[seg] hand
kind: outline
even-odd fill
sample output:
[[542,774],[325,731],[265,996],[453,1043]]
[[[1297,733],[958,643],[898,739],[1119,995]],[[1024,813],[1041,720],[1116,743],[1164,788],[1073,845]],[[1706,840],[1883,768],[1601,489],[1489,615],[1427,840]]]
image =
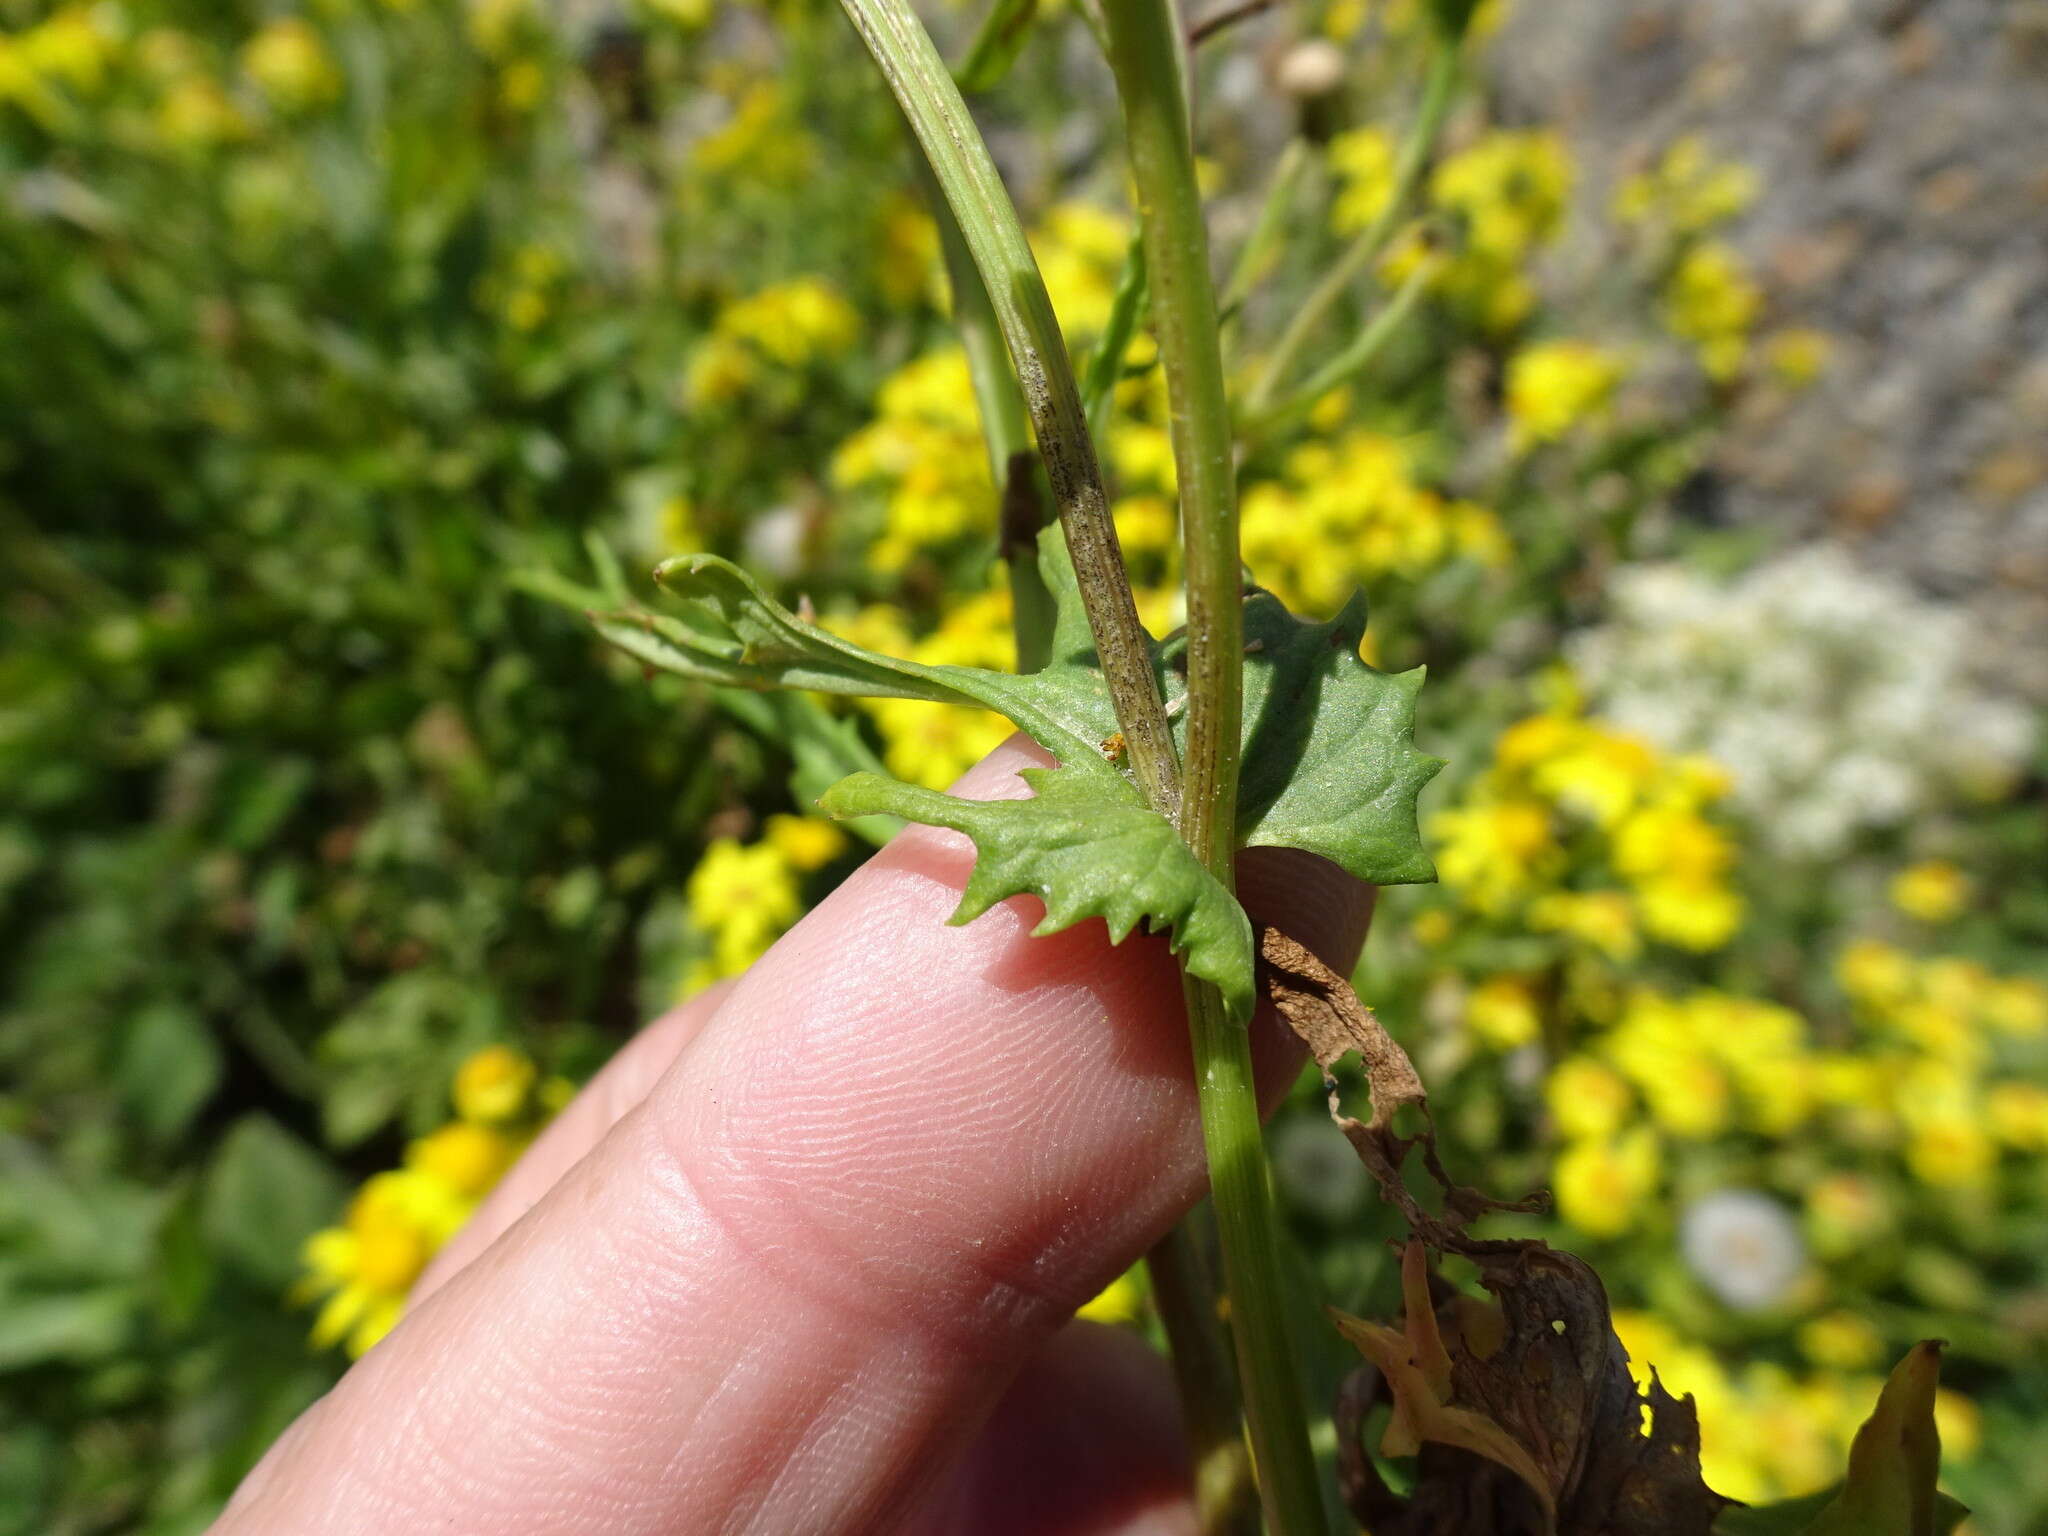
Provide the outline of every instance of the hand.
[[[1177,1408],[1164,1363],[1128,1334],[1070,1320],[1074,1310],[1161,1237],[1203,1190],[1204,1168],[1177,969],[1162,940],[1136,937],[1113,949],[1098,922],[1035,940],[1036,903],[1013,900],[961,928],[946,925],[973,857],[964,837],[913,827],[867,863],[735,983],[708,992],[641,1032],[551,1125],[420,1282],[405,1320],[275,1444],[215,1527],[217,1535],[637,1536],[641,1533],[1060,1532],[1193,1531]],[[1371,892],[1311,856],[1272,850],[1244,858],[1239,877],[1246,906],[1285,925],[1342,971],[1355,960]],[[985,799],[1028,794],[1015,770],[1047,759],[1015,737],[956,787]],[[1262,1010],[1254,1041],[1268,1093],[1282,1091],[1298,1058]]]

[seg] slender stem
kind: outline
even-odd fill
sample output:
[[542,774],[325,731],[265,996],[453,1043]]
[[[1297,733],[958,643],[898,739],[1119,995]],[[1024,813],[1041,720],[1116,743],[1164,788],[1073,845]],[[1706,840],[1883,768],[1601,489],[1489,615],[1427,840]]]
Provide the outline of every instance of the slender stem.
[[1181,45],[1169,0],[1110,0],[1106,7],[1112,62],[1122,100],[1152,294],[1152,320],[1165,376],[1181,506],[1189,605],[1188,638],[1190,708],[1180,821],[1184,837],[1218,878],[1230,883],[1242,707],[1242,609],[1234,462],[1206,230],[1198,191],[1181,72]]
[[1260,1515],[1256,1479],[1242,1429],[1238,1383],[1206,1255],[1214,1220],[1206,1203],[1196,1208],[1148,1253],[1146,1260],[1154,1303],[1166,1332],[1193,1465],[1197,1529],[1205,1536],[1258,1536]]
[[1025,404],[1011,369],[993,307],[958,223],[928,163],[921,154],[912,156],[923,195],[937,227],[952,294],[953,318],[965,352],[998,502],[998,548],[1009,575],[1018,672],[1034,673],[1050,659],[1055,605],[1037,564],[1036,534],[1048,516],[1039,488]]
[[1251,232],[1239,250],[1220,302],[1226,323],[1248,297],[1284,228],[1285,217],[1309,153],[1306,141],[1297,137],[1288,142],[1276,163]]
[[1170,813],[1180,800],[1176,754],[1151,664],[1150,644],[1139,622],[1078,391],[1054,312],[1014,209],[949,71],[906,0],[841,0],[900,104],[960,226],[1011,354],[1059,514],[1112,704],[1138,786],[1152,806]]
[[1449,114],[1459,77],[1459,42],[1440,37],[1435,40],[1418,114],[1397,160],[1390,197],[1381,211],[1353,241],[1312,291],[1285,328],[1248,400],[1248,412],[1255,417],[1269,408],[1304,345],[1323,328],[1332,309],[1383,250],[1412,202]]
[[[1243,608],[1232,446],[1207,237],[1194,170],[1182,42],[1171,0],[1106,0],[1111,65],[1121,98],[1153,294],[1152,316],[1167,384],[1181,505],[1187,579],[1189,708],[1179,830],[1211,873],[1232,883],[1242,714]],[[1247,1030],[1229,1014],[1217,989],[1183,974],[1200,1107],[1231,1306],[1231,1324],[1262,1502],[1274,1536],[1302,1536],[1327,1529],[1284,1312],[1284,1300]]]
[[1256,440],[1291,422],[1312,408],[1321,397],[1368,369],[1409,318],[1441,264],[1436,258],[1421,262],[1390,299],[1346,347],[1281,400],[1242,423],[1244,436]]
[[1189,46],[1197,46],[1241,22],[1256,16],[1271,8],[1278,0],[1237,0],[1221,9],[1191,24],[1188,30]]
[[1134,241],[1128,248],[1113,296],[1110,312],[1097,347],[1089,359],[1082,385],[1083,403],[1092,437],[1099,441],[1103,437],[1114,402],[1114,389],[1122,374],[1124,357],[1148,299],[1148,281],[1142,242]]
[[1037,18],[1037,0],[995,0],[954,76],[964,93],[991,90],[1007,74]]

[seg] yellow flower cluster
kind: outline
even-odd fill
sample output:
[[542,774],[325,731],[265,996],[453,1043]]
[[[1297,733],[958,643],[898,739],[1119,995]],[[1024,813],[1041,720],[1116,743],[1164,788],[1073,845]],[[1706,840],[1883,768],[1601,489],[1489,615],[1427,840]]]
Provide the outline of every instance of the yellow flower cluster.
[[276,18],[267,23],[244,44],[241,56],[243,68],[273,108],[286,114],[310,111],[340,97],[343,79],[319,32],[301,17]]
[[710,333],[689,363],[684,389],[687,400],[694,405],[724,404],[746,396],[771,369],[785,375],[845,353],[859,336],[861,320],[851,304],[827,282],[809,275],[777,283],[723,306]]
[[1398,151],[1392,136],[1382,127],[1372,125],[1347,130],[1332,137],[1328,149],[1328,166],[1338,179],[1340,187],[1331,209],[1332,227],[1340,234],[1356,233],[1372,224],[1385,210],[1393,195]]
[[407,1146],[403,1167],[373,1176],[358,1190],[339,1225],[320,1231],[308,1240],[301,1256],[306,1273],[292,1293],[299,1304],[322,1300],[310,1335],[319,1350],[341,1345],[358,1357],[384,1337],[399,1320],[409,1292],[425,1266],[461,1226],[516,1159],[545,1119],[568,1099],[571,1087],[560,1079],[542,1080],[532,1060],[507,1046],[493,1046],[474,1054],[459,1068],[451,1088],[455,1119]]
[[1704,373],[1719,383],[1735,377],[1746,359],[1751,334],[1762,306],[1762,294],[1734,250],[1716,241],[1693,245],[1680,259],[1666,282],[1663,314],[1672,333],[1692,343]]
[[34,25],[0,38],[0,107],[12,104],[50,132],[66,132],[78,123],[75,99],[96,97],[104,87],[124,39],[117,25],[121,12],[105,6],[74,4],[62,7]]
[[1506,404],[1513,448],[1522,453],[1540,444],[1558,442],[1576,429],[1596,422],[1604,415],[1624,372],[1620,359],[1608,350],[1586,341],[1564,339],[1539,342],[1516,351],[1506,369]]
[[1926,860],[1908,867],[1894,877],[1889,886],[1890,899],[1898,909],[1922,922],[1934,925],[1946,924],[1961,915],[1970,900],[1972,884],[1962,870],[1946,860]]
[[[1665,1320],[1643,1312],[1617,1311],[1612,1318],[1639,1384],[1647,1388],[1652,1367],[1668,1392],[1693,1396],[1699,1412],[1704,1476],[1716,1491],[1751,1504],[1819,1491],[1840,1477],[1854,1433],[1873,1408],[1882,1383],[1882,1342],[1868,1324],[1848,1314],[1829,1314],[1801,1335],[1821,1347],[1807,1350],[1819,1369],[1799,1374],[1768,1362],[1751,1362],[1732,1369],[1710,1350],[1684,1340]],[[1975,1404],[1959,1393],[1943,1388],[1936,1395],[1935,1414],[1945,1462],[1969,1461],[1977,1451],[1982,1432]]]
[[1299,613],[1333,613],[1362,582],[1385,575],[1413,579],[1461,557],[1490,567],[1505,563],[1510,553],[1505,533],[1494,514],[1473,502],[1448,499],[1417,481],[1411,451],[1397,438],[1358,428],[1331,440],[1306,442],[1288,453],[1281,479],[1248,484],[1241,497],[1242,553],[1257,580]]
[[1922,1184],[1957,1190],[1986,1189],[1998,1172],[2001,1150],[2028,1156],[2048,1150],[2048,1088],[2001,1065],[2000,1042],[2036,1040],[2048,1032],[2048,987],[2030,978],[2000,977],[1970,959],[1945,956],[1918,958],[1874,939],[1851,944],[1838,959],[1837,976],[1868,1036],[1858,1052],[1825,1061],[1823,1082],[1857,1112],[1853,1127],[1861,1140],[1883,1146],[1901,1145],[1909,1174]]
[[[914,358],[889,377],[877,393],[875,419],[841,444],[832,464],[833,479],[841,489],[874,489],[883,496],[884,530],[868,553],[869,567],[882,576],[899,574],[919,553],[957,551],[971,538],[994,539],[996,502],[965,352],[950,344]],[[1112,307],[1115,284],[1131,235],[1128,220],[1089,204],[1068,201],[1052,207],[1032,237],[1032,245],[1068,342],[1080,345],[1100,331]],[[1126,407],[1105,446],[1106,458],[1128,488],[1171,488],[1171,449],[1164,428],[1163,381],[1130,381],[1119,396]],[[934,252],[928,219],[898,218],[918,284],[930,270]]]
[[1697,1142],[1722,1135],[1738,1123],[1764,1136],[1782,1137],[1814,1109],[1819,1060],[1808,1051],[1806,1022],[1797,1014],[1773,1003],[1707,990],[1676,998],[1643,986],[1630,992],[1613,1023],[1558,1063],[1545,1082],[1545,1102],[1565,1144],[1554,1169],[1559,1215],[1581,1231],[1596,1237],[1617,1237],[1635,1225],[1662,1183],[1664,1137]]
[[710,952],[691,965],[680,990],[686,995],[746,969],[802,915],[801,877],[825,866],[845,851],[846,835],[830,822],[818,818],[776,814],[768,818],[762,839],[751,844],[724,837],[711,842],[688,880],[686,895],[689,926],[709,944]]
[[955,345],[913,359],[883,382],[876,399],[876,418],[840,445],[832,464],[833,481],[842,488],[878,486],[884,493],[884,534],[869,551],[868,563],[877,573],[894,575],[921,551],[950,548],[970,534],[992,535],[994,496],[965,351]]
[[1617,186],[1612,205],[1615,218],[1626,226],[1659,224],[1678,236],[1700,235],[1748,209],[1759,189],[1759,178],[1750,167],[1734,162],[1715,161],[1702,137],[1687,134],[1674,141],[1654,167],[1624,178]]
[[1051,206],[1028,239],[1062,330],[1070,346],[1085,342],[1100,334],[1111,312],[1117,278],[1133,234],[1128,218],[1090,203],[1070,199]]
[[[1008,722],[991,711],[915,700],[877,699],[861,701],[882,736],[884,764],[897,779],[943,790],[1012,732]],[[869,648],[929,665],[962,665],[1005,671],[1015,661],[1008,590],[998,588],[953,604],[935,632],[914,638],[908,616],[893,606],[876,603],[844,617],[825,621],[832,630]]]
[[[1845,949],[1837,973],[1855,1008],[1859,1032],[1839,1049],[1819,1049],[1804,1018],[1779,1004],[1708,989],[1677,997],[1639,986],[1618,1003],[1609,1022],[1556,1064],[1545,1084],[1545,1104],[1565,1145],[1554,1170],[1558,1210],[1574,1227],[1594,1237],[1618,1237],[1638,1221],[1661,1185],[1664,1137],[1697,1143],[1742,1129],[1768,1145],[1784,1143],[1819,1114],[1833,1122],[1836,1140],[1869,1156],[1896,1153],[1910,1182],[1945,1191],[1989,1188],[2005,1152],[2020,1158],[2048,1151],[2048,1086],[1998,1068],[1996,1042],[2048,1035],[2048,988],[2030,979],[1998,977],[1973,962],[1952,957],[1916,958],[1873,940]],[[1810,1236],[1823,1255],[1853,1252],[1890,1224],[1881,1193],[1861,1176],[1844,1174],[1817,1181],[1806,1190]],[[1487,1043],[1510,1048],[1538,1039],[1542,1008],[1533,978],[1507,974],[1487,979],[1467,1000],[1467,1023]],[[1575,997],[1586,1018],[1598,1007]]]
[[1429,818],[1441,877],[1462,904],[1485,916],[1521,921],[1533,930],[1563,933],[1618,961],[1631,956],[1637,932],[1686,949],[1708,952],[1726,943],[1740,925],[1744,904],[1727,879],[1735,851],[1727,833],[1706,812],[1730,788],[1727,773],[1704,757],[1672,757],[1642,739],[1579,715],[1569,702],[1511,727],[1496,744],[1494,762],[1456,805]]
[[[1523,324],[1535,306],[1536,293],[1524,269],[1530,257],[1553,239],[1561,226],[1575,170],[1560,134],[1549,130],[1496,130],[1443,160],[1431,177],[1429,192],[1432,207],[1451,217],[1463,234],[1452,257],[1439,267],[1431,285],[1452,309],[1487,331],[1503,334]],[[1400,281],[1429,256],[1421,234],[1413,233],[1391,247],[1384,264],[1391,280]]]
[[722,86],[735,103],[725,124],[698,140],[691,151],[690,169],[698,175],[712,177],[743,176],[750,185],[793,187],[810,175],[816,154],[814,142],[800,123],[794,105],[785,90],[773,80],[713,79],[714,88]]

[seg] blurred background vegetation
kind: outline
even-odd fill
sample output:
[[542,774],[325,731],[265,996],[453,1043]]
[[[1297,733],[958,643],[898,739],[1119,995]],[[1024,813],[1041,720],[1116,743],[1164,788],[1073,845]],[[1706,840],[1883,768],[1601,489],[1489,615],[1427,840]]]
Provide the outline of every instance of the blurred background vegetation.
[[[834,6],[677,0],[548,11],[528,0],[0,1],[0,1359],[0,1532],[196,1531],[267,1442],[389,1323],[412,1276],[562,1092],[680,992],[743,967],[858,857],[789,787],[823,760],[873,750],[899,775],[942,785],[1006,731],[967,712],[888,701],[837,716],[647,681],[528,589],[537,574],[714,548],[848,631],[925,659],[1009,663],[1007,604],[992,567],[995,501],[937,252],[898,125]],[[1483,5],[1417,199],[1394,202],[1430,47],[1410,0],[1299,0],[1204,42],[1201,104],[1218,260],[1233,277],[1232,366],[1268,408],[1245,422],[1244,548],[1258,579],[1310,612],[1366,589],[1377,664],[1430,667],[1422,740],[1453,765],[1424,799],[1443,884],[1387,893],[1359,980],[1432,1083],[1454,1162],[1499,1190],[1554,1187],[1556,1214],[1528,1224],[1598,1264],[1632,1350],[1701,1402],[1710,1482],[1752,1500],[1826,1483],[1887,1364],[1918,1336],[1949,1338],[1945,1479],[1986,1535],[2048,1530],[2048,987],[2048,789],[2038,715],[1974,607],[1789,520],[1726,515],[1729,434],[1765,444],[1859,345],[1778,286],[1739,239],[1768,178],[1698,134],[1648,138],[1602,161],[1491,82],[1505,11]],[[1051,4],[1007,80],[977,100],[1078,356],[1100,340],[1132,237],[1111,102],[1083,13]],[[1389,1221],[1305,1085],[1274,1129],[1304,1284],[1355,1312],[1390,1311]],[[1158,377],[1138,336],[1103,447],[1148,623],[1175,623],[1171,458]],[[1287,319],[1348,249],[1359,274],[1269,388]],[[1394,305],[1370,370],[1301,386]],[[931,20],[958,57],[979,16],[941,8]]]

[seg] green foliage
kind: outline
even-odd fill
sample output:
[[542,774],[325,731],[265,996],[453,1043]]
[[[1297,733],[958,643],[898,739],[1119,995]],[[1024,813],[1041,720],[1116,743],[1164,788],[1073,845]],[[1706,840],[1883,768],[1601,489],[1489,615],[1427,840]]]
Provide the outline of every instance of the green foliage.
[[1121,778],[1059,770],[1024,770],[1022,776],[1035,792],[1029,800],[977,802],[935,792],[872,774],[857,774],[831,789],[819,803],[830,814],[853,816],[879,811],[964,832],[976,843],[976,864],[951,922],[967,922],[1004,898],[1026,892],[1041,897],[1047,911],[1033,934],[1051,934],[1093,917],[1105,919],[1112,942],[1121,942],[1144,919],[1149,931],[1167,931],[1187,970],[1222,989],[1235,1018],[1249,1018],[1253,1003],[1253,945],[1249,922],[1232,896],[1202,865],[1165,818],[1145,806],[1134,788]]
[[[1118,942],[1144,917],[1153,930],[1170,930],[1192,973],[1217,983],[1238,1019],[1249,1017],[1253,1000],[1251,929],[1233,900],[1176,838],[1168,821],[1148,808],[1120,764],[1125,753],[1057,526],[1039,534],[1040,571],[1055,603],[1051,661],[1025,677],[960,666],[930,666],[880,655],[807,622],[777,604],[742,569],[713,556],[693,556],[664,563],[655,578],[682,602],[676,615],[641,610],[593,615],[600,634],[642,663],[703,683],[982,705],[1006,716],[1055,756],[1061,770],[1030,775],[1037,799],[993,805],[966,802],[864,772],[822,802],[835,815],[891,814],[967,831],[980,853],[975,874],[954,920],[966,921],[1003,897],[1028,890],[1047,901],[1046,933],[1101,915]],[[1413,712],[1421,671],[1389,678],[1362,662],[1363,598],[1325,624],[1297,620],[1269,593],[1253,592],[1246,601],[1244,779],[1239,805],[1239,839],[1247,846],[1289,847],[1323,855],[1362,879],[1388,885],[1434,878],[1416,823],[1416,795],[1442,765],[1413,747]],[[1184,638],[1153,645],[1152,669],[1172,711],[1184,698]]]

